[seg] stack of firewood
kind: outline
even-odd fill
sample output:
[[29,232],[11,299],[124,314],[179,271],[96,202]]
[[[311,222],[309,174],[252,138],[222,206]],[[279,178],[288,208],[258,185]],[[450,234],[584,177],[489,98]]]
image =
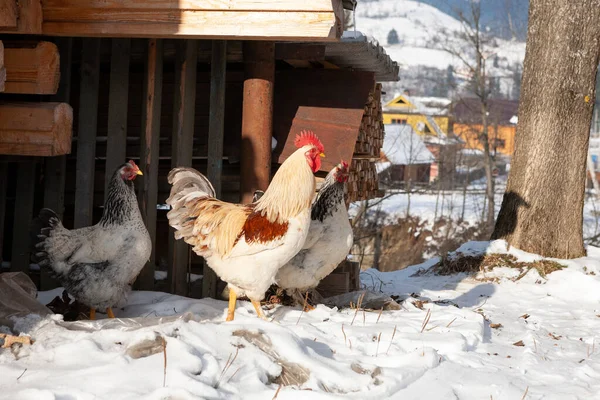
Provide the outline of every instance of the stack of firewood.
[[381,94],[381,84],[377,83],[371,93],[365,106],[364,113],[358,137],[356,143],[347,186],[348,194],[348,202],[370,199],[381,196],[378,183],[378,176],[375,167],[375,162],[379,159],[384,137],[384,128],[382,112]]

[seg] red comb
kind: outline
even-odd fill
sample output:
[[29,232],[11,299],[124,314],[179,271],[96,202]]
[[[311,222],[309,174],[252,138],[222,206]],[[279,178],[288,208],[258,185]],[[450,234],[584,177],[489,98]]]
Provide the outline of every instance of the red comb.
[[134,161],[133,160],[129,160],[128,163],[132,165],[132,167],[135,167],[133,168],[137,167]]
[[298,149],[306,145],[311,145],[316,146],[320,153],[324,153],[324,146],[315,134],[311,131],[302,130],[299,135],[296,135],[295,141],[295,145]]
[[346,161],[342,160],[341,161],[340,166],[341,164],[341,169],[342,169],[346,171],[348,170],[349,166],[349,165]]

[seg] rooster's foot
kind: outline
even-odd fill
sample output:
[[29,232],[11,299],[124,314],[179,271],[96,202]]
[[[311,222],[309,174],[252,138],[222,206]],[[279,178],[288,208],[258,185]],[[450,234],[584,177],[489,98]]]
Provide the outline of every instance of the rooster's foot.
[[233,321],[234,319],[235,309],[237,300],[237,296],[235,292],[232,288],[229,288],[229,298],[228,311],[226,321]]
[[115,318],[115,316],[111,308],[110,307],[106,309],[107,314],[109,318]]
[[268,321],[268,319],[265,315],[261,307],[261,305],[259,301],[251,300],[251,302],[255,309],[258,317],[266,321]]
[[95,308],[90,308],[89,319],[91,320],[95,320],[95,316],[96,312]]

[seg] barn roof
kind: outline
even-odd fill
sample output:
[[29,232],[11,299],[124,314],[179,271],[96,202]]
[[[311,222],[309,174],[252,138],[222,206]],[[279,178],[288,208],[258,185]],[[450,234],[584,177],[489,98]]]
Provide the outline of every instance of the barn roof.
[[431,152],[427,149],[422,137],[415,132],[410,125],[385,125],[386,132],[382,150],[386,159],[394,165],[402,165],[429,164],[434,162],[435,158]]
[[[507,125],[513,125],[518,112],[518,101],[514,100],[492,99],[488,99],[488,105],[489,114],[488,119],[490,124]],[[455,121],[459,123],[472,124],[481,123],[481,100],[474,97],[472,98],[464,98],[454,102],[452,105],[452,113],[455,117]]]

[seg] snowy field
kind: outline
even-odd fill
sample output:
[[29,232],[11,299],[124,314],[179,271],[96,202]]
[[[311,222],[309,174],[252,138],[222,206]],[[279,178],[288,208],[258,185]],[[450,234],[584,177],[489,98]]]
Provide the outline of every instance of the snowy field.
[[[116,311],[117,319],[66,323],[56,316],[41,320],[33,318],[19,321],[19,326],[36,340],[34,344],[13,353],[7,349],[0,353],[0,399],[333,399],[342,397],[363,399],[600,399],[600,320],[600,249],[589,248],[587,258],[562,263],[569,267],[549,275],[547,281],[534,270],[515,282],[516,270],[499,268],[492,275],[501,281],[493,283],[485,277],[413,275],[436,261],[386,274],[371,270],[362,274],[363,285],[404,299],[399,310],[381,312],[330,308],[320,305],[314,312],[302,313],[299,308],[278,306],[266,312],[273,322],[258,321],[249,303],[239,302],[235,322],[224,323],[226,303],[218,300],[195,300],[162,293],[135,292],[125,307]],[[507,252],[504,241],[470,243],[461,250],[468,253]],[[40,302],[46,303],[61,291],[39,293]],[[535,256],[511,250],[522,261],[536,260]]]

